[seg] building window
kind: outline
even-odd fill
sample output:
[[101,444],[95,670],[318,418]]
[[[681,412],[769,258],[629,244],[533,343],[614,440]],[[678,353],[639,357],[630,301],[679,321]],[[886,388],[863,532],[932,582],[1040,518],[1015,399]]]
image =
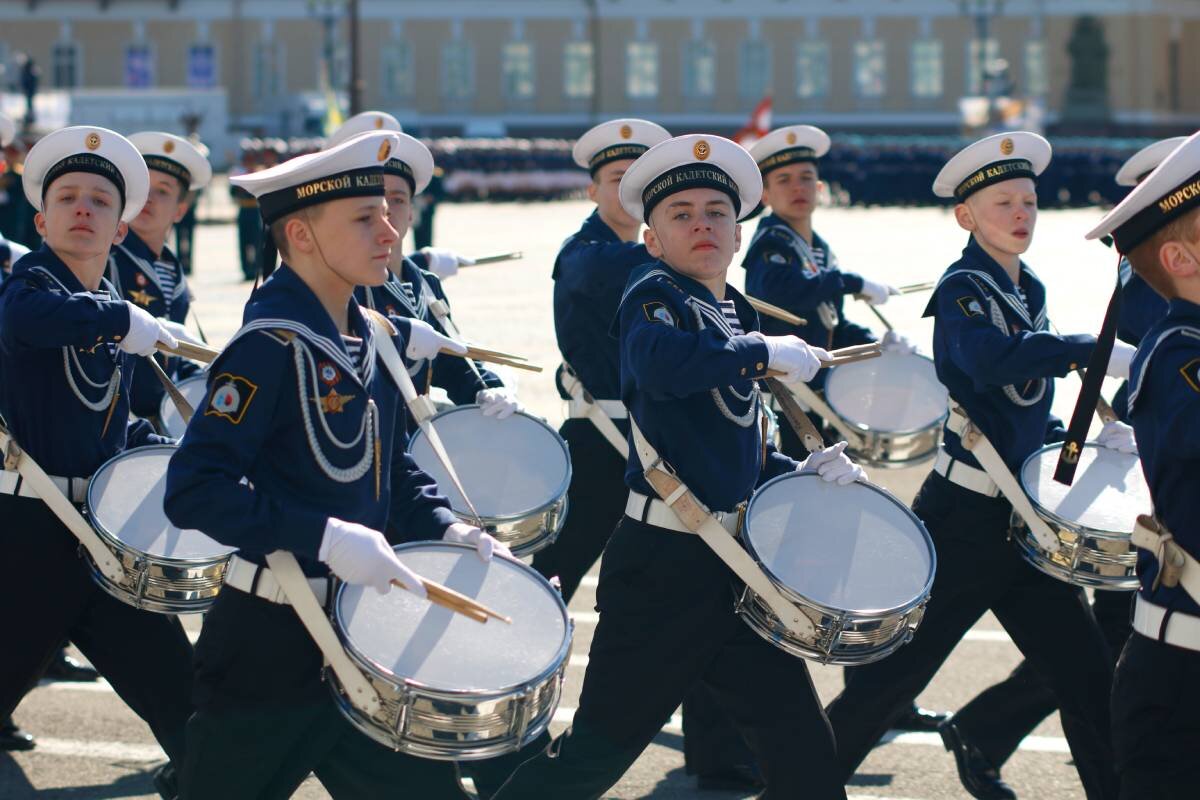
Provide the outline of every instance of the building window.
[[531,100],[535,93],[534,59],[532,45],[524,41],[507,43],[502,49],[502,81],[505,98],[515,100]]
[[757,99],[765,95],[770,89],[771,55],[769,45],[760,39],[753,39],[742,42],[739,51],[739,94],[742,98]]
[[1030,41],[1025,44],[1025,89],[1027,95],[1035,97],[1045,96],[1048,92],[1048,84],[1044,41]]
[[469,43],[462,41],[451,41],[444,45],[442,53],[442,91],[445,98],[461,100],[470,98],[474,92],[473,56]]
[[127,45],[125,52],[125,88],[148,88],[154,86],[154,67],[153,48],[147,43],[140,42]]
[[684,49],[683,82],[684,96],[693,99],[701,99],[714,97],[716,90],[716,48],[714,43],[709,41],[691,41],[686,44]]
[[886,90],[886,58],[884,41],[857,41],[854,50],[855,62],[854,73],[856,90],[859,96],[865,98],[881,98]]
[[978,39],[974,39],[968,42],[966,64],[967,78],[966,83],[968,95],[981,95],[983,91],[983,74],[989,64],[999,58],[1000,54],[999,42],[994,39],[988,39],[985,43]]
[[54,88],[69,89],[79,86],[79,70],[80,53],[78,43],[61,41],[54,44],[52,50],[52,75]]
[[195,43],[189,47],[187,57],[187,85],[192,88],[201,89],[213,88],[216,84],[216,67],[215,46],[209,43]]
[[394,40],[383,49],[381,63],[382,70],[381,87],[385,95],[390,98],[408,98],[413,95],[415,86],[414,82],[412,49],[407,41]]
[[911,91],[914,97],[927,99],[940,97],[943,93],[943,77],[942,42],[935,40],[916,41],[912,46]]
[[253,50],[253,87],[255,99],[265,100],[277,97],[283,93],[283,64],[284,54],[282,44],[274,39],[260,42]]
[[658,45],[652,42],[636,41],[626,44],[626,93],[630,99],[652,99],[657,97],[659,88],[658,65]]
[[591,42],[583,41],[575,41],[566,43],[564,50],[564,93],[567,98],[576,99],[587,99],[592,97],[594,91],[593,46]]
[[830,83],[830,49],[828,43],[823,41],[802,41],[797,45],[796,64],[796,84],[797,96],[803,99],[823,98],[828,95]]

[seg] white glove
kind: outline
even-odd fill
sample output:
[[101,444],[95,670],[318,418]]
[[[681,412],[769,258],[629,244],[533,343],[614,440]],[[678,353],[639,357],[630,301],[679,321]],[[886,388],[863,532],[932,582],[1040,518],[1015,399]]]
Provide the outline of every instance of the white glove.
[[480,405],[483,416],[504,419],[523,409],[518,400],[514,397],[503,387],[480,390],[476,396],[476,403]]
[[1107,366],[1106,375],[1121,379],[1128,379],[1132,360],[1137,351],[1137,348],[1119,340],[1114,342],[1113,350]]
[[208,346],[204,342],[191,333],[183,324],[166,319],[160,318],[160,324],[179,341],[201,346]]
[[467,347],[440,333],[429,324],[417,319],[409,319],[410,331],[405,352],[408,358],[413,361],[418,361],[435,357],[438,353],[444,349],[459,355],[466,355]]
[[406,590],[422,598],[426,597],[426,591],[418,576],[402,564],[385,538],[380,532],[359,524],[329,517],[318,553],[319,560],[327,564],[332,572],[347,583],[372,586],[382,595],[391,590],[393,580],[399,581]]
[[456,275],[460,266],[469,266],[475,264],[474,260],[457,254],[444,248],[424,247],[418,251],[426,257],[427,269],[443,280]]
[[794,335],[778,336],[769,336],[757,334],[768,346],[768,368],[785,373],[780,379],[785,383],[809,382],[821,368],[821,360],[831,358],[830,354],[824,349],[812,347]]
[[161,342],[172,348],[178,347],[178,341],[169,330],[165,328],[160,320],[135,304],[126,301],[129,314],[129,330],[119,343],[119,348],[128,353],[141,356],[151,355],[156,352],[156,343]]
[[478,556],[485,562],[489,562],[495,553],[511,557],[512,554],[508,547],[478,528],[464,523],[453,523],[446,530],[443,536],[443,541],[471,544],[475,546]]
[[1100,433],[1095,441],[1103,447],[1123,453],[1134,454],[1138,452],[1133,428],[1127,424],[1117,420],[1115,420],[1104,424]]
[[890,296],[898,296],[900,293],[898,289],[890,285],[878,283],[864,278],[863,287],[859,294],[871,305],[882,305],[886,303]]
[[835,482],[839,485],[847,485],[858,480],[866,478],[866,474],[862,467],[854,463],[843,453],[848,442],[842,441],[830,447],[811,453],[799,467],[799,471],[816,472],[826,482]]
[[881,341],[883,351],[888,352],[904,354],[912,354],[917,352],[917,346],[913,343],[905,336],[893,330],[886,332]]

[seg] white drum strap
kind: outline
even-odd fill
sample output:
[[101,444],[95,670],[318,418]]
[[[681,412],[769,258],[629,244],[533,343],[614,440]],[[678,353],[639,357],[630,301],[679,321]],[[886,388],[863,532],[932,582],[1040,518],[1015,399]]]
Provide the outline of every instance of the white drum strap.
[[573,399],[582,404],[586,411],[586,417],[615,449],[622,458],[628,458],[628,444],[625,438],[612,420],[598,404],[593,402],[591,397],[569,365],[564,364],[564,369],[560,372],[562,385]]
[[804,382],[792,384],[783,384],[799,401],[805,404],[819,415],[842,435],[853,450],[860,450],[865,446],[860,434],[852,428],[813,390]]
[[381,707],[380,697],[365,676],[351,661],[331,623],[303,573],[294,555],[289,551],[278,550],[265,555],[268,565],[276,581],[283,591],[295,612],[329,665],[338,678],[354,706],[369,715],[374,715]]
[[787,629],[799,638],[812,639],[816,634],[812,620],[794,604],[785,598],[753,559],[669,468],[645,438],[631,415],[630,422],[635,448],[644,469],[644,474],[650,485],[688,529],[696,533],[727,567],[766,603]]
[[1059,550],[1060,542],[1047,523],[1035,510],[1027,495],[992,444],[977,426],[971,422],[962,408],[952,404],[947,426],[953,432],[958,434],[963,445],[976,459],[1017,513],[1025,522],[1040,546],[1048,552],[1054,553]]
[[482,518],[467,494],[443,444],[432,423],[433,406],[428,396],[418,395],[391,337],[397,332],[382,314],[368,309],[363,309],[372,324],[376,340],[376,351],[382,359],[385,367],[397,384],[405,401],[426,437],[435,455],[473,516],[478,527],[482,529],[484,525]]
[[1200,563],[1194,557],[1175,542],[1171,533],[1153,517],[1139,514],[1130,540],[1136,547],[1150,551],[1159,563],[1159,571],[1156,580],[1155,588],[1160,584],[1172,588],[1182,584],[1184,589],[1194,599],[1200,602]]
[[103,542],[75,506],[55,484],[48,474],[21,448],[7,430],[0,426],[0,446],[4,454],[4,468],[18,472],[22,477],[87,551],[101,572],[115,584],[121,583],[125,576],[119,560]]

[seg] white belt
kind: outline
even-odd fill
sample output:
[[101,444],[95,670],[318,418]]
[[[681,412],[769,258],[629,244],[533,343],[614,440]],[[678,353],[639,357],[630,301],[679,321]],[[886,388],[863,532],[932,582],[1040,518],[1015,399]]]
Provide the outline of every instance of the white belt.
[[626,407],[620,400],[608,400],[596,399],[590,404],[582,398],[571,398],[568,402],[568,414],[570,418],[587,418],[589,405],[596,405],[611,419],[626,419],[628,415]]
[[972,467],[950,456],[944,448],[939,448],[933,468],[935,472],[945,477],[953,483],[974,492],[990,497],[998,497],[1000,493],[998,486],[988,475],[984,470]]
[[[667,504],[662,501],[631,490],[629,494],[625,511],[626,516],[653,526],[667,529],[676,532],[692,534],[692,530],[688,529]],[[739,513],[735,512],[710,512],[731,535],[737,536]]]
[[1136,598],[1132,626],[1136,632],[1152,640],[1194,651],[1200,652],[1200,617],[1178,612],[1171,613],[1163,630],[1163,621],[1167,616],[1168,610],[1148,601],[1139,594]]
[[[287,596],[276,580],[272,571],[234,555],[230,560],[223,584],[274,603],[286,605],[291,604]],[[319,598],[326,599],[329,583],[329,578],[308,578],[307,581],[314,594]],[[257,575],[257,584],[254,583]]]
[[[3,470],[0,474],[0,494],[34,498],[41,498],[17,471]],[[48,477],[62,493],[69,498],[72,503],[81,504],[85,502],[90,478],[69,478],[53,476]]]

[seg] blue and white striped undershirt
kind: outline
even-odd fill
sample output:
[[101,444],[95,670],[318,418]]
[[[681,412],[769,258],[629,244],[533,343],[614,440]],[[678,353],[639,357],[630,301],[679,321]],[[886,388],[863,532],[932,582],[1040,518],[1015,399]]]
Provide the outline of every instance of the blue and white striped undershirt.
[[354,336],[343,334],[342,337],[343,344],[354,365],[360,377],[363,375],[363,339]]
[[730,300],[722,300],[718,302],[724,318],[730,326],[735,335],[743,335],[745,332],[738,317],[734,301]]
[[174,265],[163,261],[155,260],[153,264],[159,282],[163,291],[164,298],[169,305],[174,297],[177,282],[176,277],[176,269]]

